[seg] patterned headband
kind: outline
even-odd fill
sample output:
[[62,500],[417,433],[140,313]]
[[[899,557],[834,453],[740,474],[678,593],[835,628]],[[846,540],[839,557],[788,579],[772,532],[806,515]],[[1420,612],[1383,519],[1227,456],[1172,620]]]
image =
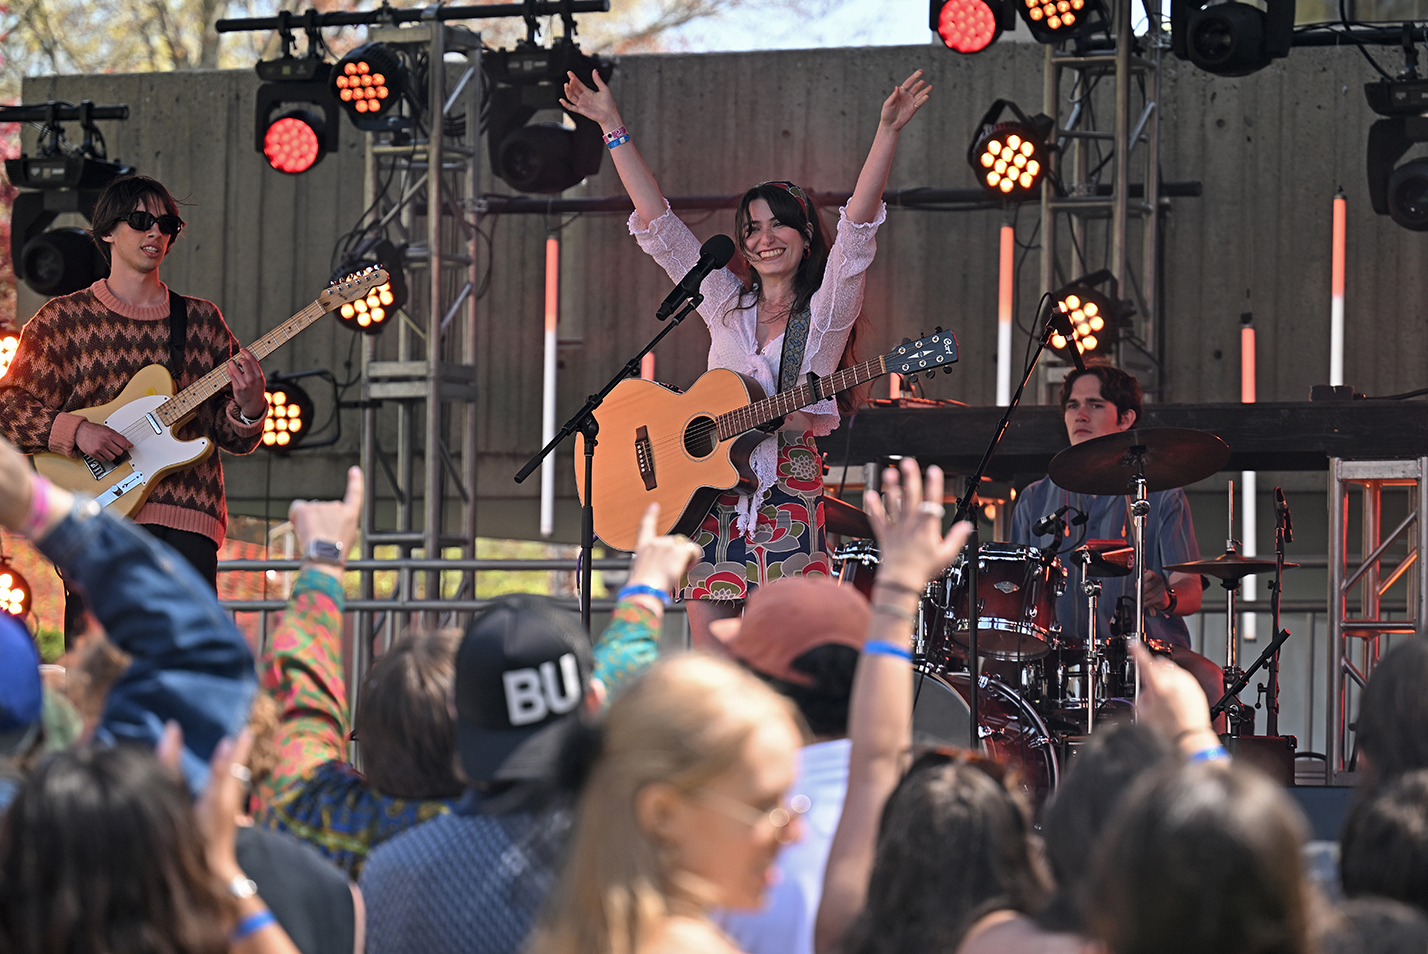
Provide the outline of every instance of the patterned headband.
[[758,187],[773,186],[783,189],[796,199],[802,209],[806,219],[812,221],[811,208],[812,204],[803,190],[793,182],[785,180],[771,180],[759,184]]

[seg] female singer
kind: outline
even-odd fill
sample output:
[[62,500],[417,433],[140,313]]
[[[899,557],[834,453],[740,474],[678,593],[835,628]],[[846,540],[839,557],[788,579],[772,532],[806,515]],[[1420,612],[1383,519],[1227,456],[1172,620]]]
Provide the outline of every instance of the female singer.
[[[728,269],[718,269],[704,281],[702,313],[711,334],[708,368],[725,368],[754,377],[770,395],[780,389],[780,371],[786,361],[797,374],[784,375],[784,387],[801,384],[810,371],[821,377],[834,373],[851,344],[850,333],[861,311],[866,270],[875,256],[875,234],[887,211],[881,200],[901,130],[928,99],[931,91],[919,69],[894,89],[882,105],[878,129],[850,200],[842,209],[831,248],[811,198],[791,181],[769,181],[755,186],[744,194],[735,214],[736,236],[750,271],[747,283]],[[739,615],[750,589],[782,576],[832,574],[824,533],[821,460],[814,438],[832,433],[840,420],[834,399],[828,399],[787,416],[776,433],[753,450],[751,464],[759,484],[753,494],[732,492],[722,495],[693,538],[705,555],[689,572],[684,591],[695,646],[707,645],[709,620]],[[594,91],[569,73],[561,105],[600,124],[622,184],[635,206],[628,226],[642,248],[678,282],[698,260],[700,242],[674,214],[623,125],[613,94],[596,72]]]

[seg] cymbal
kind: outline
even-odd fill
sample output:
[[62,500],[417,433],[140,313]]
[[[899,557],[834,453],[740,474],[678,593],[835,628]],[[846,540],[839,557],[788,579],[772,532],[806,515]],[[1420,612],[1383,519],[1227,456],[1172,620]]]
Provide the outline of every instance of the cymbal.
[[[1277,561],[1246,557],[1232,552],[1227,552],[1214,559],[1166,566],[1165,570],[1212,576],[1225,580],[1236,580],[1250,575],[1275,572]],[[1285,562],[1284,568],[1298,567],[1297,563]]]
[[1220,471],[1229,460],[1230,448],[1221,438],[1209,433],[1192,429],[1163,427],[1159,428],[1136,428],[1084,441],[1057,454],[1050,463],[1049,474],[1057,485],[1073,492],[1097,495],[1118,495],[1131,493],[1138,469],[1143,471],[1148,491],[1168,490],[1190,484]]
[[823,501],[825,525],[826,532],[852,537],[873,538],[873,533],[866,514],[862,510],[834,497],[825,495]]
[[1084,550],[1087,556],[1087,576],[1091,578],[1106,578],[1128,576],[1132,572],[1134,560],[1134,548],[1121,539],[1090,539],[1072,554],[1079,554]]

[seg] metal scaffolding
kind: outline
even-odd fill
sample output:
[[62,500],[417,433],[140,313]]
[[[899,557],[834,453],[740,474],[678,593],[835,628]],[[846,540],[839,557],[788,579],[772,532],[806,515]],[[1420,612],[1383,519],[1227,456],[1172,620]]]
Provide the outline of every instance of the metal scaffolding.
[[[1428,458],[1374,461],[1330,459],[1329,509],[1330,513],[1328,682],[1327,733],[1328,742],[1326,784],[1347,785],[1356,781],[1354,722],[1362,691],[1383,650],[1382,636],[1419,635],[1428,619],[1428,533],[1424,532],[1423,515],[1428,514],[1428,462]],[[1350,566],[1351,498],[1355,491],[1359,493],[1363,560],[1356,566]],[[1396,618],[1384,605],[1393,588],[1393,602],[1406,607]],[[1404,513],[1390,529],[1389,522],[1399,515],[1387,511],[1401,503]]]
[[[362,559],[372,560],[378,547],[395,546],[404,560],[419,549],[428,561],[451,555],[474,560],[476,528],[476,396],[477,200],[480,166],[481,36],[463,27],[431,20],[410,26],[372,28],[368,40],[404,48],[426,61],[426,109],[410,129],[368,135],[365,195],[372,220],[401,234],[407,246],[404,264],[411,278],[409,302],[392,329],[380,337],[363,336],[362,371],[363,389],[362,466],[373,482],[365,502]],[[455,610],[395,611],[368,620],[358,639],[356,671],[364,671],[375,637],[389,641],[412,621],[433,625],[450,621]],[[439,570],[402,568],[393,599],[403,606],[442,598]],[[377,474],[381,473],[395,501],[393,513],[384,514],[377,504]],[[474,576],[463,571],[455,600],[474,598]],[[374,570],[362,571],[361,600],[375,599]],[[395,411],[395,446],[391,446],[389,416]]]

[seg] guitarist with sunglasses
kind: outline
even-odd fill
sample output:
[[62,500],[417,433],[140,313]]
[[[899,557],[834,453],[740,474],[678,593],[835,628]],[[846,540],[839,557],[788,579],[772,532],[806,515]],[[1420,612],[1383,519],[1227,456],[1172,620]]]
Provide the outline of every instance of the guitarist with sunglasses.
[[[101,464],[121,459],[132,445],[121,433],[71,412],[112,402],[138,370],[153,363],[166,366],[180,390],[225,361],[234,386],[204,403],[177,435],[187,440],[206,436],[226,452],[247,455],[258,445],[267,411],[264,372],[250,351],[241,349],[214,303],[173,293],[159,278],[159,268],[184,226],[175,200],[160,182],[142,175],[114,179],[96,202],[90,234],[110,266],[110,275],[77,292],[48,301],[25,326],[10,372],[0,382],[0,432],[27,454],[50,452]],[[217,552],[225,536],[227,516],[222,467],[217,453],[159,480],[133,519],[179,552],[216,588]]]

